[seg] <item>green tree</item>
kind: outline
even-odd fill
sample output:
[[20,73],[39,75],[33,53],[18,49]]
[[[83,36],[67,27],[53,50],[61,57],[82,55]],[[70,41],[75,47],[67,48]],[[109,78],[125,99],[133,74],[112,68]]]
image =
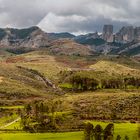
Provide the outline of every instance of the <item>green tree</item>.
[[94,130],[95,135],[94,133],[95,140],[102,140],[102,135],[101,135],[103,131],[102,127],[99,125],[97,125]]
[[88,123],[86,124],[85,125],[84,131],[85,139],[86,140],[93,140],[93,134],[94,136],[93,132],[93,128],[94,128],[93,124],[89,123]]
[[114,126],[114,124],[110,123],[112,124],[108,124],[104,130],[104,140],[113,140]]

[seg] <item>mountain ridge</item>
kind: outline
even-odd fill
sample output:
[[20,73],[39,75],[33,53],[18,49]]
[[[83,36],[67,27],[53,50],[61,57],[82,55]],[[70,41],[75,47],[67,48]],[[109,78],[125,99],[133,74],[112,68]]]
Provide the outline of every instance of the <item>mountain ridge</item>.
[[[31,27],[22,29],[10,28],[3,28],[5,29],[0,28],[0,49],[4,49],[9,51],[10,52],[18,54],[19,53],[24,53],[38,49],[52,47],[52,44],[57,41],[57,42],[61,40],[61,43],[57,46],[55,47],[62,46],[65,44],[62,40],[68,41],[67,45],[69,41],[70,40],[74,42],[70,44],[77,44],[78,48],[80,45],[82,50],[82,46],[86,46],[84,47],[87,48],[91,49],[94,53],[106,55],[120,55],[135,56],[139,56],[140,52],[140,45],[138,41],[134,41],[126,43],[118,42],[109,42],[105,41],[102,37],[102,35],[99,35],[97,32],[93,33],[89,33],[84,35],[80,35],[76,36],[72,34],[67,32],[57,33],[47,33],[42,30],[38,27],[37,26],[33,26]],[[66,46],[65,48],[61,48],[63,53],[63,49],[66,50]],[[77,49],[75,46],[75,53]],[[52,49],[47,49],[50,50]]]

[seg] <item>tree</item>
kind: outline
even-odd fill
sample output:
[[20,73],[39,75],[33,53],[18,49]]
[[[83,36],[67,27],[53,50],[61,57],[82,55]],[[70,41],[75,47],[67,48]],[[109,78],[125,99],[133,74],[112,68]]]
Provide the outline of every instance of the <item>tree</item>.
[[106,128],[104,130],[104,140],[113,140],[114,126],[114,124],[108,124]]
[[102,136],[101,135],[103,131],[102,127],[99,125],[97,125],[94,130],[95,135],[93,136],[95,136],[95,140],[102,140]]
[[121,140],[121,136],[119,134],[116,139],[117,140]]
[[89,123],[85,124],[84,132],[85,138],[85,140],[93,140],[93,128],[94,128],[93,124]]
[[129,140],[129,137],[127,136],[125,136],[125,140]]
[[32,108],[30,104],[26,105],[28,106],[25,106],[26,113],[29,115],[31,112]]

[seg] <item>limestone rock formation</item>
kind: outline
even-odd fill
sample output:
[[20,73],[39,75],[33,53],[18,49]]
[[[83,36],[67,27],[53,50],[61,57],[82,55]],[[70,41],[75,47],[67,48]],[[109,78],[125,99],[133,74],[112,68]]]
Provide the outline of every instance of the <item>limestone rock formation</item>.
[[126,43],[129,42],[133,41],[135,38],[135,32],[133,26],[125,26],[127,27],[122,27],[118,33],[116,33],[115,37],[115,41],[118,42]]
[[108,42],[113,42],[114,37],[113,36],[113,25],[104,25],[103,30],[103,39]]

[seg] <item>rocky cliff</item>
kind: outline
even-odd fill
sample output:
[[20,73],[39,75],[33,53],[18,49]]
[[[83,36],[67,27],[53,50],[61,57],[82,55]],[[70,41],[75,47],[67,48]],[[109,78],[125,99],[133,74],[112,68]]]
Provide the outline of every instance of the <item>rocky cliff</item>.
[[32,27],[25,29],[14,29],[10,28],[0,29],[0,48],[8,48],[23,47],[36,48],[46,46],[48,45],[49,41],[47,34],[45,33],[39,28],[35,26],[36,27]]

